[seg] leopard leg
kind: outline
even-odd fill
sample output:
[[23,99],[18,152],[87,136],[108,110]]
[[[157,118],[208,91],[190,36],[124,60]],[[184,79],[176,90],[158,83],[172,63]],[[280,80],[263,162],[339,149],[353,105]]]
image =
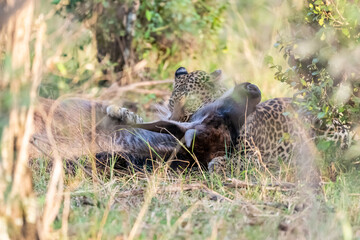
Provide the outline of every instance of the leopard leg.
[[210,173],[215,173],[219,175],[223,175],[225,176],[226,171],[226,167],[227,157],[225,156],[219,156],[221,157],[216,157],[211,160],[208,164],[208,169]]
[[139,123],[143,123],[143,119],[138,115],[133,112],[129,111],[127,108],[123,108],[116,105],[110,105],[106,108],[106,112],[109,117],[114,118],[119,120],[124,124]]

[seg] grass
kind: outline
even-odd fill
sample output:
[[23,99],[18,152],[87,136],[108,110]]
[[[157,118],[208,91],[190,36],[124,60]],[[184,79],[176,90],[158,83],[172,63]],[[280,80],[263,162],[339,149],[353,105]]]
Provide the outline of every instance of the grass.
[[[359,170],[353,170],[340,174],[335,182],[327,182],[323,184],[320,191],[316,191],[300,186],[290,191],[274,190],[261,185],[238,188],[227,185],[226,179],[222,176],[207,173],[203,175],[196,171],[182,174],[172,174],[159,167],[154,173],[131,173],[127,175],[115,176],[111,178],[101,177],[105,184],[97,184],[80,170],[74,175],[66,175],[64,195],[70,194],[68,210],[63,204],[53,225],[55,235],[65,238],[62,234],[64,225],[68,226],[67,235],[71,239],[216,239],[351,239],[360,237],[360,187],[358,183],[360,179]],[[42,167],[46,160],[39,161],[39,168],[33,167],[33,173],[35,190],[39,204],[44,204],[44,196],[49,178],[49,173]],[[251,168],[248,172],[260,183],[270,183],[270,177]],[[242,171],[239,175],[233,174],[235,178],[245,180],[245,175]],[[68,218],[63,219],[63,213],[69,211]]]
[[[99,181],[86,175],[82,170],[77,169],[74,175],[65,175],[61,206],[52,226],[52,238],[69,239],[319,239],[351,239],[360,238],[360,173],[358,167],[349,163],[352,167],[335,167],[344,170],[336,173],[334,181],[326,180],[318,192],[301,186],[292,191],[273,190],[263,186],[273,180],[269,175],[251,167],[244,172],[234,168],[228,175],[249,184],[256,179],[258,186],[239,188],[227,186],[225,177],[214,174],[194,172],[181,174],[168,173],[162,167],[153,173],[129,173],[125,175],[116,175],[113,169],[109,175],[98,174]],[[169,69],[184,66],[190,71],[201,69],[209,72],[216,69],[222,69],[225,75],[224,80],[229,87],[235,82],[248,81],[257,84],[262,91],[264,100],[274,97],[292,96],[292,90],[285,84],[275,81],[273,77],[274,72],[264,62],[264,57],[268,54],[273,56],[275,62],[285,65],[283,58],[273,46],[277,36],[288,30],[286,20],[289,14],[287,2],[258,0],[259,1],[231,1],[224,29],[220,34],[226,45],[222,53],[215,53],[205,49],[200,56],[184,56],[177,66],[170,66],[161,70],[170,77]],[[54,15],[46,14],[45,19],[47,26],[47,41],[43,45],[44,64],[43,68],[44,76],[39,91],[42,96],[55,98],[66,93],[80,93],[90,98],[98,97],[103,93],[96,83],[102,79],[102,66],[96,59],[96,49],[90,32],[82,25]],[[37,159],[32,167],[34,189],[40,212],[45,206],[50,176],[47,159]],[[118,96],[105,96],[101,99],[110,99],[115,102],[122,102],[126,98],[146,106],[160,99],[152,93],[141,96],[136,92]],[[159,65],[170,65],[149,59],[146,68],[157,69]],[[325,160],[320,166],[325,180],[328,175]],[[42,3],[40,12],[45,12],[52,7]],[[346,160],[343,155],[339,154],[340,159],[329,161],[340,163]],[[165,91],[170,91],[167,85]]]

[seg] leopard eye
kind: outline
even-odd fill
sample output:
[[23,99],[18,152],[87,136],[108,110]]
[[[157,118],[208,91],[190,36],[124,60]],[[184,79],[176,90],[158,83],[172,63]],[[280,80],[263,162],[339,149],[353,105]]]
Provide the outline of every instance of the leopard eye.
[[169,110],[172,112],[174,105],[174,100],[170,98],[168,104]]
[[177,69],[175,73],[175,77],[177,77],[181,75],[188,74],[187,70],[183,67],[181,67]]

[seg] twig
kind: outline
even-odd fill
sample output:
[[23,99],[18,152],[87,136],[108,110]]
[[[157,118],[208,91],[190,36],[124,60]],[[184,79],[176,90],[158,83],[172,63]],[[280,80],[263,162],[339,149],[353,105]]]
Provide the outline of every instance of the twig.
[[153,94],[159,96],[165,96],[170,95],[170,92],[161,90],[151,89],[152,90],[146,89],[132,89],[131,91],[142,94]]
[[228,178],[227,181],[229,182],[224,183],[224,186],[228,187],[237,188],[249,188],[249,187],[253,188],[260,187],[258,188],[263,188],[267,190],[271,190],[278,191],[276,190],[285,191],[292,191],[296,186],[295,184],[286,182],[282,183],[269,184],[265,185],[263,184],[251,183],[239,180],[238,179]]
[[[161,187],[157,189],[157,194],[170,193],[185,191],[197,190],[201,190],[211,195],[211,197],[215,197],[232,202],[234,201],[210,189],[205,185],[201,183],[194,183],[192,184],[178,184],[170,186],[165,187]],[[146,188],[139,188],[141,189],[136,189],[122,192],[118,194],[117,195],[118,198],[124,198],[132,196],[141,195],[142,195],[146,192]]]
[[128,91],[141,87],[150,86],[162,84],[173,83],[173,81],[172,79],[168,79],[166,80],[148,81],[138,82],[127,85],[126,86],[118,87],[117,91],[122,92]]
[[[148,81],[138,82],[130,84],[123,86],[118,86],[117,82],[113,84],[101,94],[100,98],[109,97],[109,95],[113,95],[114,93],[117,97],[118,96],[122,93],[130,91],[134,91],[138,92],[145,91],[144,89],[140,90],[139,88],[156,85],[164,84],[173,83],[173,80],[171,79],[166,79],[168,80],[164,80]],[[162,94],[165,95],[165,94],[166,93]]]
[[[157,193],[167,193],[183,191],[198,190],[202,189],[204,185],[200,183],[193,183],[195,184],[191,184],[179,185],[179,184],[171,186],[163,187],[159,188],[157,191]],[[141,188],[139,189],[129,190],[118,194],[117,197],[118,197],[122,198],[132,196],[145,194],[146,188]]]
[[350,193],[349,196],[360,196],[360,193]]

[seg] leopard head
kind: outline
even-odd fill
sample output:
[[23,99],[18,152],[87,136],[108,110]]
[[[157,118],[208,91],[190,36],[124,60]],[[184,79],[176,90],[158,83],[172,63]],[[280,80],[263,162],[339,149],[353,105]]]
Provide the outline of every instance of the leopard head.
[[220,81],[222,74],[221,70],[217,70],[211,73],[210,74],[204,71],[199,70],[188,73],[188,72],[184,67],[180,67],[175,73],[174,89],[170,98],[168,106],[171,113],[170,120],[181,121],[187,121],[191,115],[204,105],[210,103],[214,101],[224,93],[226,89],[220,85]]

